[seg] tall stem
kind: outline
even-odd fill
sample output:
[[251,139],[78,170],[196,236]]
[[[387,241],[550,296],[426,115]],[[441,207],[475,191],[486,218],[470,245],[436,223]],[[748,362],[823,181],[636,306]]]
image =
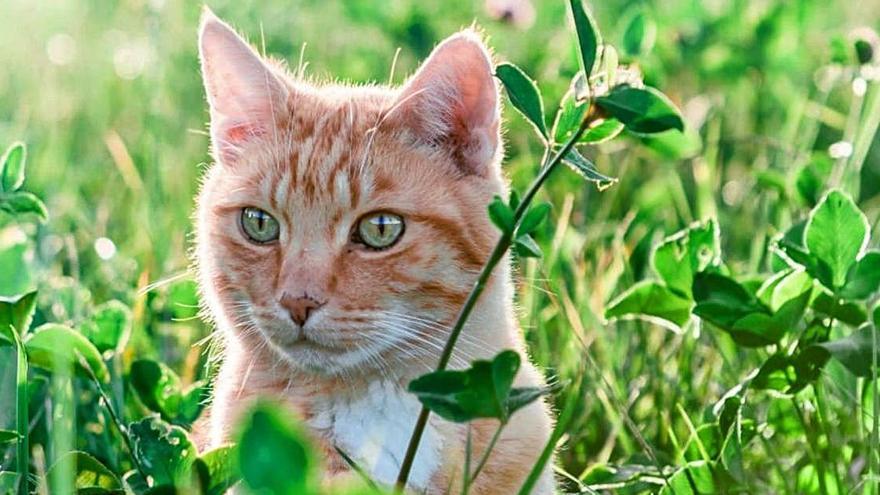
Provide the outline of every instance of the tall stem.
[[18,473],[18,493],[22,495],[28,495],[29,457],[29,430],[28,407],[28,365],[25,350],[16,329],[12,328],[12,336],[14,340],[16,355],[16,429],[19,434],[16,457],[16,469]]
[[[460,310],[440,357],[436,371],[443,371],[447,366],[460,334],[476,303],[483,291],[493,270],[505,255],[511,244],[515,230],[537,192],[555,168],[575,145],[585,131],[598,116],[591,107],[577,131],[541,170],[538,176],[532,183],[515,211],[513,226],[509,231],[503,232],[482,269],[472,289]],[[396,485],[397,492],[402,492],[405,487],[422,437],[430,414],[429,410],[423,406],[418,417],[399,472]]]

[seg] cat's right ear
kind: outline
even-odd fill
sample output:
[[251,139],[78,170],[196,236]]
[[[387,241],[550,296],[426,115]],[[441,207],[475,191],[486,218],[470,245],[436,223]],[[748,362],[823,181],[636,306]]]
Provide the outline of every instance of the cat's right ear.
[[210,108],[212,144],[216,160],[227,165],[235,164],[248,142],[272,132],[287,101],[289,90],[284,82],[250,45],[246,42],[227,24],[221,20],[206,6],[202,14],[199,36],[199,50],[203,80]]

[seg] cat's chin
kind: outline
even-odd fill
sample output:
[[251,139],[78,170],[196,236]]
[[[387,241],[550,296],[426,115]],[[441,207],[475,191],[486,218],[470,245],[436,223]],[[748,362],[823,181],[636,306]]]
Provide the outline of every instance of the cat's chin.
[[303,339],[292,342],[279,343],[270,338],[266,338],[270,348],[291,368],[299,372],[323,376],[333,377],[343,375],[349,375],[353,372],[360,372],[370,368],[368,355],[356,348],[348,349],[323,344],[313,340]]

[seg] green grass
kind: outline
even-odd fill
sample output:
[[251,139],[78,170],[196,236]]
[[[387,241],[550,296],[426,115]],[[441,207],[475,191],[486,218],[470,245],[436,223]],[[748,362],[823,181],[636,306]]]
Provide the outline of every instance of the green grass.
[[[868,79],[864,95],[853,79],[879,77],[880,61],[862,66],[844,59],[855,27],[880,28],[880,10],[865,2],[731,0],[727,2],[614,0],[590,5],[606,40],[621,47],[628,22],[639,11],[656,26],[656,43],[638,59],[647,83],[663,90],[682,109],[688,128],[683,137],[663,140],[627,137],[587,150],[601,172],[620,180],[602,192],[564,169],[553,175],[537,197],[554,205],[550,218],[534,233],[545,258],[519,262],[517,301],[532,356],[562,388],[552,397],[558,411],[577,400],[559,444],[558,467],[572,479],[564,487],[635,493],[661,491],[668,476],[676,494],[675,468],[712,456],[711,408],[731,389],[767,361],[777,348],[745,349],[715,325],[694,318],[678,332],[642,320],[606,322],[606,304],[651,275],[651,251],[663,238],[697,221],[717,218],[725,268],[743,284],[776,271],[769,247],[774,239],[805,219],[827,189],[840,186],[852,195],[870,223],[871,249],[880,249],[880,148],[876,134],[880,112],[880,84]],[[125,423],[162,409],[160,399],[147,405],[129,385],[128,372],[136,359],[163,362],[180,380],[181,393],[197,404],[206,370],[205,326],[195,317],[197,300],[187,271],[193,200],[207,155],[206,108],[198,72],[195,37],[200,5],[181,1],[113,2],[7,0],[0,4],[0,18],[9,20],[0,34],[0,148],[20,139],[28,145],[27,189],[45,201],[51,220],[42,225],[0,214],[0,296],[40,291],[33,328],[51,321],[81,329],[95,318],[96,307],[115,298],[125,304],[123,346],[106,350],[110,376],[101,389]],[[481,2],[363,1],[359,2],[275,1],[243,6],[236,2],[210,2],[210,6],[270,52],[296,66],[302,52],[311,76],[362,82],[402,81],[440,39],[475,20],[485,29],[499,61],[512,61],[537,80],[551,114],[578,68],[577,49],[565,1],[536,2],[536,23],[526,31],[487,18]],[[744,417],[755,421],[759,434],[741,448],[742,480],[715,480],[735,493],[877,493],[880,478],[876,378],[857,377],[837,361],[828,363],[814,385],[793,394],[754,389],[745,396]],[[90,453],[119,476],[138,467],[90,378],[80,375],[68,389],[48,372],[31,369],[28,382],[32,487],[64,453],[64,444]],[[507,171],[515,188],[522,192],[536,175],[543,150],[529,124],[506,106]],[[15,429],[16,353],[0,345],[0,429]],[[16,448],[0,443],[0,471],[15,471]],[[192,412],[165,411],[164,419],[187,425]],[[852,154],[832,157],[828,150],[841,141],[853,144]],[[699,486],[701,469],[693,466],[683,490]],[[835,322],[831,335],[846,336],[853,330]],[[877,294],[859,303],[869,310],[876,306]],[[401,49],[394,75],[390,73],[397,47]],[[71,425],[69,431],[52,430],[56,422]]]

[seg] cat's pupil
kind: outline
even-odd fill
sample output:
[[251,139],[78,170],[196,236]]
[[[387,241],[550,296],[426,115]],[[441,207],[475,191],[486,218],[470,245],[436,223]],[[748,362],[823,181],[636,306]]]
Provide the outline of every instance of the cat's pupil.
[[265,215],[261,213],[260,212],[257,216],[258,228],[261,231],[265,229],[265,225],[266,221],[265,219]]
[[385,221],[385,217],[384,215],[380,215],[377,220],[377,227],[380,235],[384,236],[386,223]]

